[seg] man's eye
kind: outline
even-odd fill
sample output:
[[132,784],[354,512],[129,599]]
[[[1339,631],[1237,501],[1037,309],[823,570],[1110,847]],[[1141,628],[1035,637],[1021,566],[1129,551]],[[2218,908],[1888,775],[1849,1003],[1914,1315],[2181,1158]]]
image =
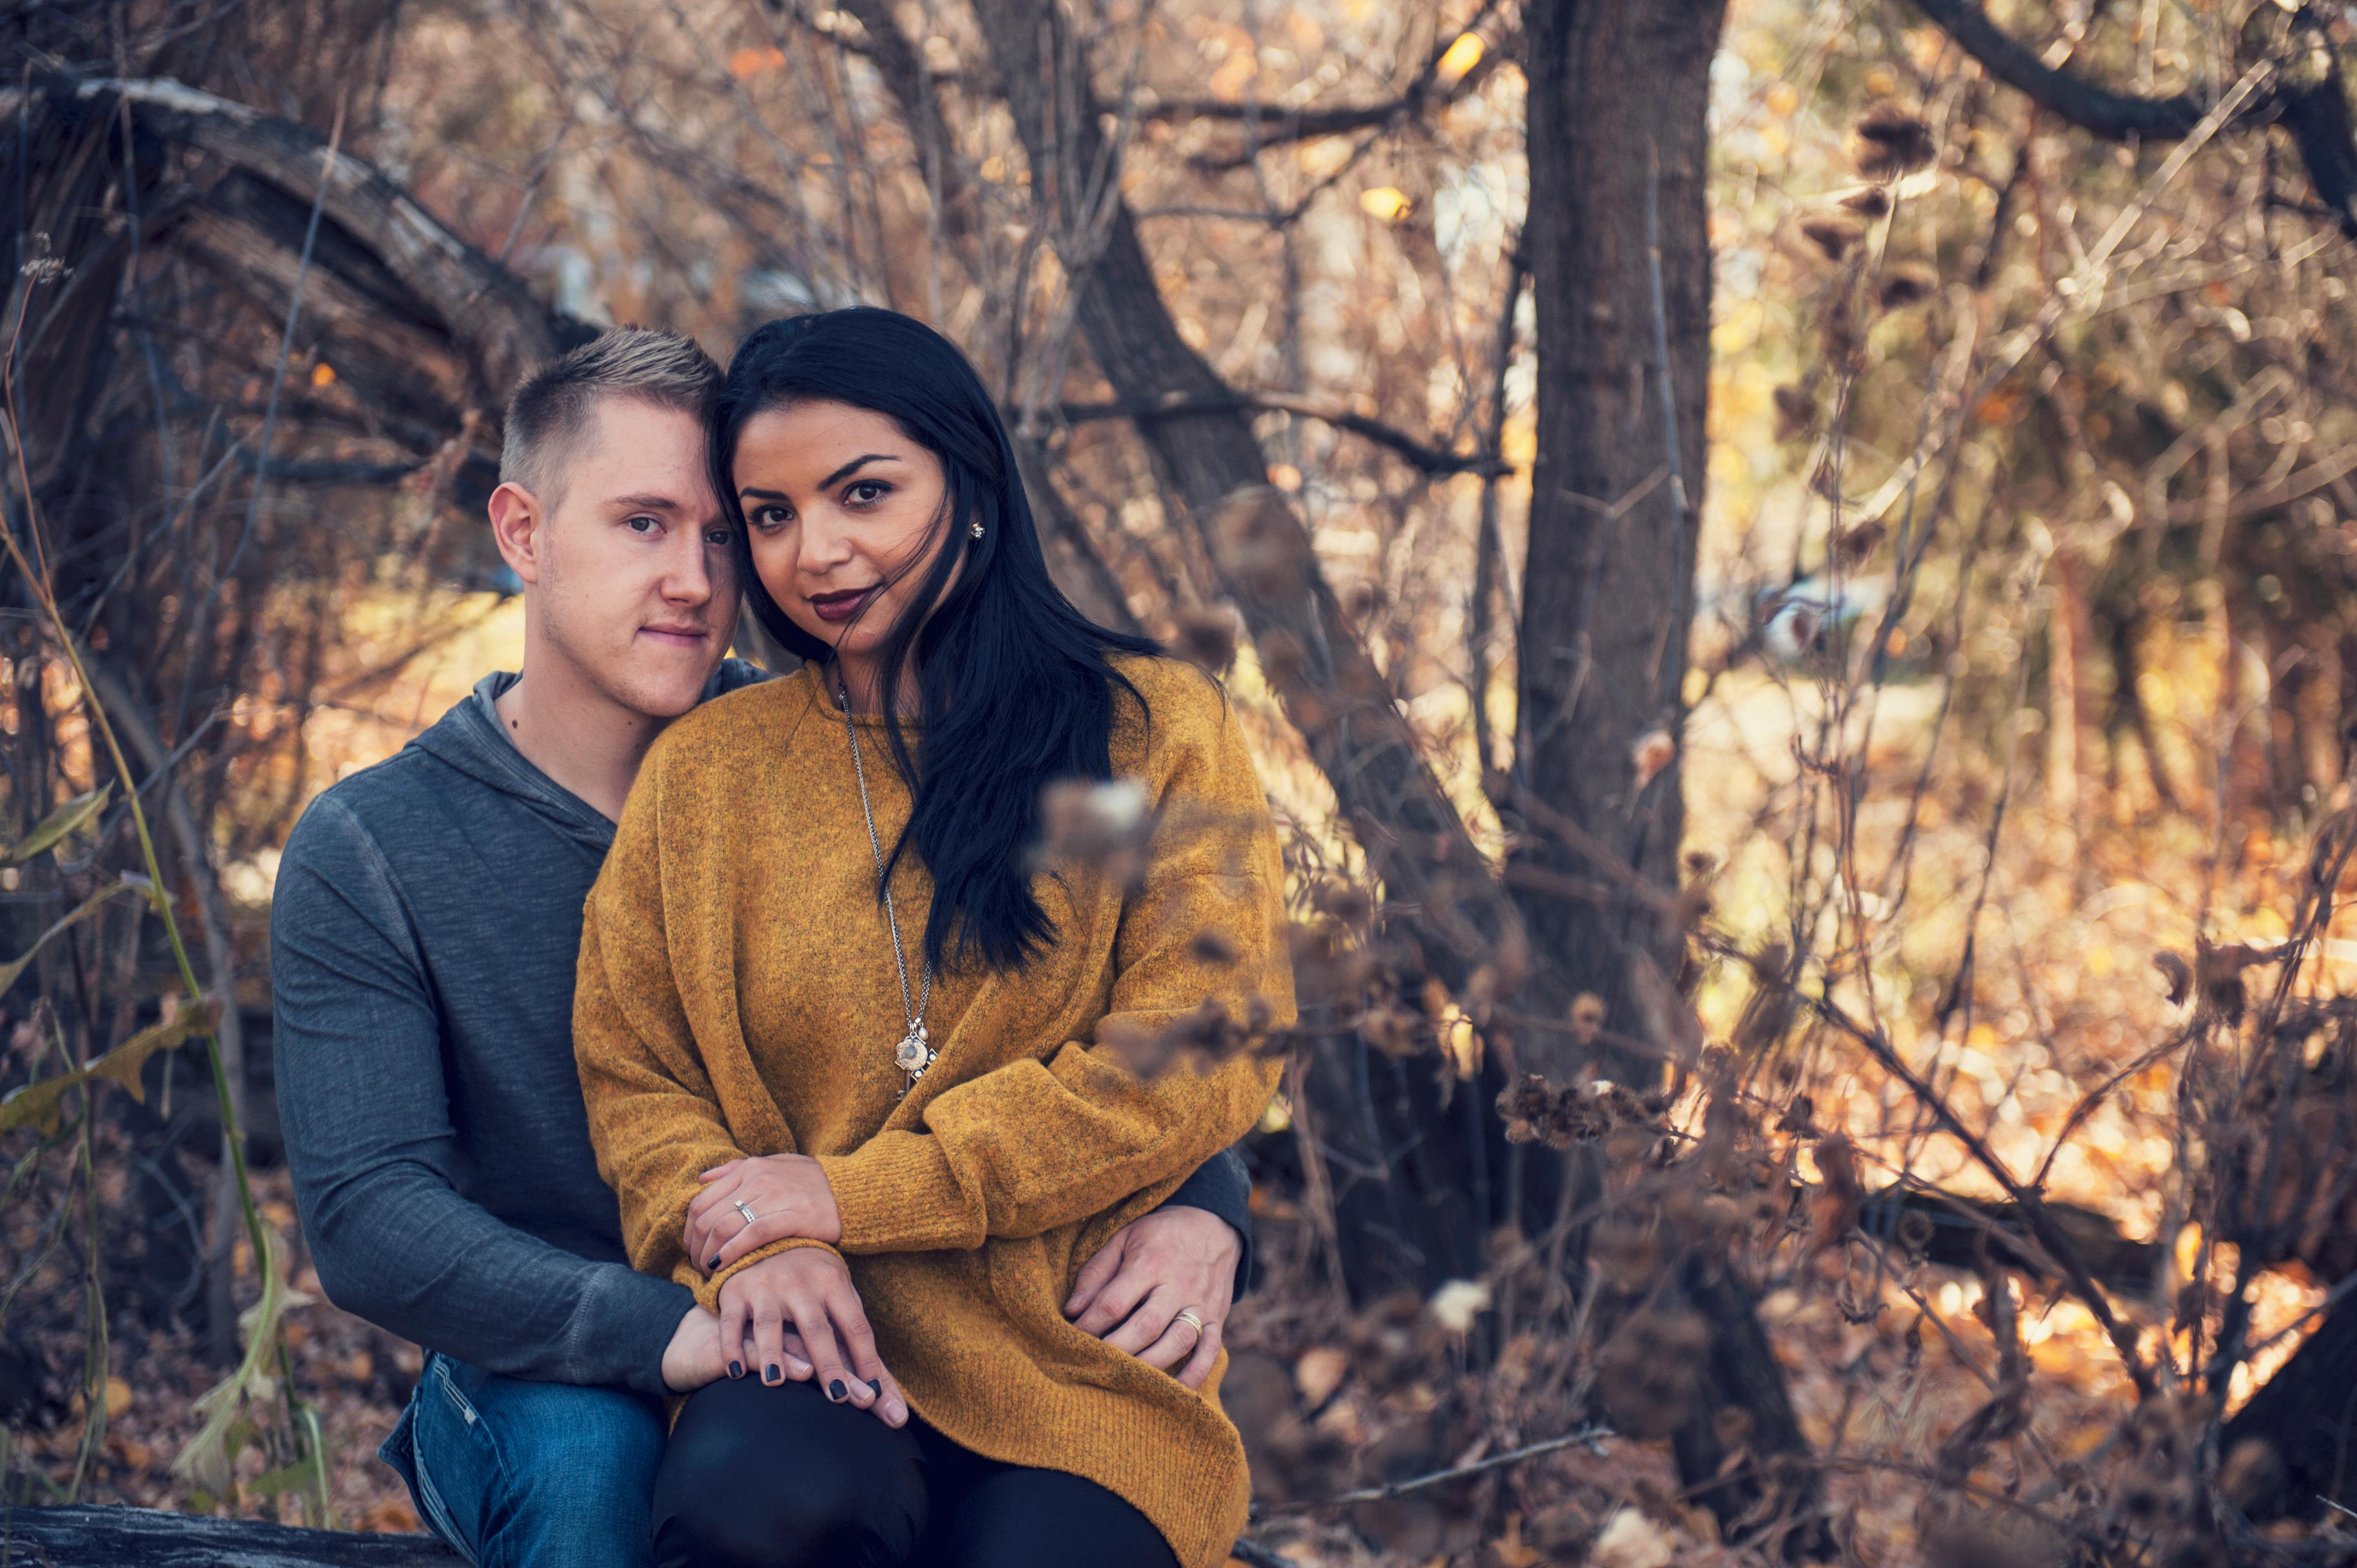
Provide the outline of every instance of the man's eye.
[[724,526],[707,530],[705,536],[707,542],[716,546],[725,546],[730,543],[733,536],[731,531]]
[[661,527],[660,521],[643,514],[628,519],[626,524],[632,532],[642,535],[652,532]]

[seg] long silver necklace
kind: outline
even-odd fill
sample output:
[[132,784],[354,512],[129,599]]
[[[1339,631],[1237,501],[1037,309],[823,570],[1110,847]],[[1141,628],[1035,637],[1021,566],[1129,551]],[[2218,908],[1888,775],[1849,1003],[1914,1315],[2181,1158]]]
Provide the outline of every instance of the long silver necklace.
[[908,1077],[898,1096],[902,1099],[936,1059],[925,1020],[933,977],[932,966],[929,957],[922,965],[921,984],[912,1006],[902,941],[864,771],[864,764],[846,684],[838,671],[838,686],[862,807],[881,890],[903,1004],[906,1033],[893,1050],[893,1060]]

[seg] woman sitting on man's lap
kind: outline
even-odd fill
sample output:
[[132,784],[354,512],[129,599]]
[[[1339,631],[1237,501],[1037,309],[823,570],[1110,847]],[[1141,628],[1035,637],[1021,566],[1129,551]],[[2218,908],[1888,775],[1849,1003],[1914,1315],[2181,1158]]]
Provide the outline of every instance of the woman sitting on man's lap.
[[[748,600],[769,634],[808,661],[798,674],[711,701],[673,725],[646,760],[587,912],[575,1029],[592,1131],[636,1266],[687,1282],[718,1313],[734,1374],[685,1402],[655,1492],[657,1558],[675,1565],[1215,1565],[1243,1524],[1249,1488],[1240,1440],[1216,1402],[1218,1347],[1186,1302],[1148,1302],[1167,1372],[1074,1326],[1060,1311],[1090,1254],[1262,1115],[1276,1069],[1250,1055],[1142,1079],[1105,1041],[1162,1030],[1208,1002],[1292,1020],[1276,835],[1226,694],[1200,671],[1084,619],[1052,585],[1006,437],[981,381],[952,345],[909,317],[862,308],[770,323],[742,345],[715,416],[714,460]],[[1055,862],[1041,842],[1042,791],[1069,779],[1135,781],[1154,825],[1140,866]]]

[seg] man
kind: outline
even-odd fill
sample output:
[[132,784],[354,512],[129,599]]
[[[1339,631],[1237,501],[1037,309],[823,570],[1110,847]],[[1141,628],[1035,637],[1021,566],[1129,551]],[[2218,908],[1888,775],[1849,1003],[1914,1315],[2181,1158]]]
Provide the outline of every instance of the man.
[[[686,1289],[628,1267],[615,1197],[597,1174],[574,1062],[570,1020],[582,909],[641,758],[667,724],[704,698],[763,677],[725,655],[739,606],[726,519],[707,478],[704,418],[721,375],[699,348],[669,333],[609,332],[531,376],[514,396],[490,518],[500,553],[525,585],[524,672],[494,675],[396,757],[331,787],[304,814],[282,859],[272,916],[275,1049],[282,1113],[305,1230],[330,1299],[432,1352],[406,1412],[383,1448],[431,1527],[479,1563],[642,1568],[651,1559],[649,1498],[665,1433],[660,1399],[743,1370]],[[1136,1354],[1155,1343],[1179,1303],[1230,1300],[1246,1225],[1243,1170],[1230,1153],[1092,1259],[1070,1307],[1080,1326]]]

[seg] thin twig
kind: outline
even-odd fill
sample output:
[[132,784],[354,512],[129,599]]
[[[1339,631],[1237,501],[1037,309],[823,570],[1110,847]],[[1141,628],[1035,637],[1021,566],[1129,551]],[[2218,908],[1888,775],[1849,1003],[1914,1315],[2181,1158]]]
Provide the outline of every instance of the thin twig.
[[1601,1440],[1619,1435],[1613,1429],[1603,1425],[1591,1425],[1559,1436],[1476,1461],[1386,1485],[1358,1489],[1315,1502],[1287,1505],[1271,1513],[1303,1511],[1365,1502],[1387,1500],[1448,1481],[1464,1478],[1575,1445],[1586,1445],[1599,1452]]

